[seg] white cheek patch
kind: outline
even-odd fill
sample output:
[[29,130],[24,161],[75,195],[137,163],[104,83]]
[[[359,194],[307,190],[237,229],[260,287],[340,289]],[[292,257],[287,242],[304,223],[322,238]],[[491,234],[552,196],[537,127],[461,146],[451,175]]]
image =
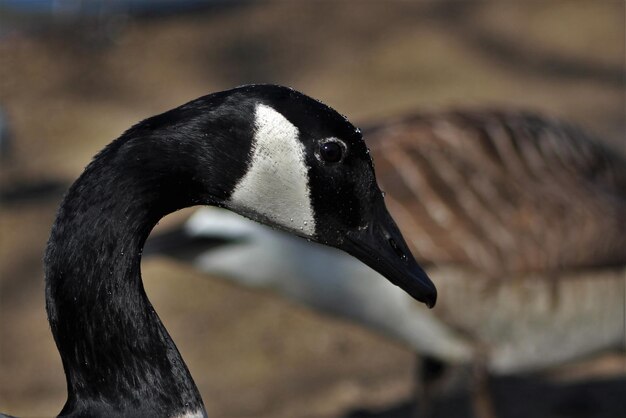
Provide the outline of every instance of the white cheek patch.
[[310,198],[307,169],[305,162],[304,146],[299,140],[299,130],[281,114],[269,106],[258,104],[255,113],[255,132],[251,162],[247,172],[237,185],[230,199],[230,206],[245,215],[255,218],[259,218],[306,236],[313,236],[315,232],[315,223]]
[[173,418],[206,418],[206,414],[205,412],[201,410],[196,410],[198,411],[188,411],[176,416],[172,417]]

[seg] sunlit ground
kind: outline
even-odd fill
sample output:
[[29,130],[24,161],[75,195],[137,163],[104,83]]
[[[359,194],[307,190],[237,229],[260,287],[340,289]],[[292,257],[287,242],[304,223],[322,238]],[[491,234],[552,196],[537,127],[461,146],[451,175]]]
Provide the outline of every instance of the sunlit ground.
[[[250,82],[274,82],[289,85],[331,104],[359,125],[416,109],[468,105],[522,106],[565,118],[602,137],[609,144],[624,153],[624,3],[620,1],[545,1],[539,2],[453,2],[446,7],[436,6],[442,2],[280,2],[215,8],[183,15],[137,18],[120,16],[98,24],[42,26],[44,22],[5,15],[0,42],[0,104],[9,118],[13,137],[12,152],[1,161],[0,185],[6,189],[20,182],[75,178],[93,155],[136,121],[207,93]],[[413,355],[409,349],[353,325],[293,305],[270,294],[261,294],[218,280],[210,280],[189,268],[160,258],[143,262],[143,275],[147,292],[185,359],[204,398],[210,417],[338,417],[358,408],[385,410],[406,400],[411,394]],[[21,416],[48,416],[61,410],[66,394],[61,363],[48,328],[44,310],[41,256],[60,196],[57,192],[49,198],[2,205],[0,214],[0,411]],[[618,409],[599,415],[594,405],[620,408],[601,394],[625,393],[626,358],[615,351],[558,372],[558,380],[506,380],[497,388],[501,402],[511,408],[528,404],[528,397],[555,406],[544,416],[609,416]],[[179,222],[185,217],[178,213],[162,224]]]

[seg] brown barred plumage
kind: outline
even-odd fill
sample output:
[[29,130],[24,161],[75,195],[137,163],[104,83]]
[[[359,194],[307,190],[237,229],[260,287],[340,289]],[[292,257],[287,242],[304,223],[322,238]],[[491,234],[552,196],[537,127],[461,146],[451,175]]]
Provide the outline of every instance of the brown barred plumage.
[[449,112],[413,115],[364,130],[364,136],[372,151],[381,188],[387,192],[387,202],[392,214],[409,240],[416,255],[425,263],[471,265],[496,277],[509,277],[505,273],[522,273],[626,264],[626,159],[595,140],[581,130],[560,121],[518,111],[459,110]]

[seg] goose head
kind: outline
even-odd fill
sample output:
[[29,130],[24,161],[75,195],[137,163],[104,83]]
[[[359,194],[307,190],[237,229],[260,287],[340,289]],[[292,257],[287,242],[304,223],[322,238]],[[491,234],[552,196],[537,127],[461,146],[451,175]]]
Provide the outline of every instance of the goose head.
[[47,315],[67,374],[68,400],[61,415],[84,416],[109,416],[114,415],[135,416],[193,416],[204,415],[201,398],[183,361],[151,305],[141,284],[140,261],[145,240],[160,218],[180,208],[201,204],[224,207],[259,222],[350,253],[416,298],[432,306],[436,298],[436,289],[411,255],[395,223],[388,214],[375,178],[372,160],[358,130],[333,109],[292,89],[270,85],[251,85],[205,96],[136,124],[99,153],[70,188],[61,205],[49,239],[45,259]]
[[[219,117],[219,124],[231,126],[226,134],[214,136],[205,157],[221,170],[205,177],[199,172],[196,177],[213,183],[226,184],[219,196],[209,196],[206,202],[227,208],[254,220],[289,232],[315,242],[341,249],[356,257],[418,300],[432,307],[436,300],[436,289],[411,254],[398,228],[386,209],[383,194],[377,185],[372,160],[360,132],[343,116],[324,104],[289,88],[269,85],[246,86],[226,92],[211,99],[220,102],[207,113],[209,118]],[[208,184],[205,190],[213,190]]]

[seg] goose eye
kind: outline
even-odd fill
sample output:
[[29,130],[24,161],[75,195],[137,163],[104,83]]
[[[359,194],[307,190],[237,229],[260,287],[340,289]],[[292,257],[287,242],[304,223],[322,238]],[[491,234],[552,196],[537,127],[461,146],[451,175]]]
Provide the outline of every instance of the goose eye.
[[321,144],[319,152],[322,159],[326,162],[331,163],[335,163],[339,162],[342,158],[343,154],[343,148],[341,144],[335,141],[328,141]]

